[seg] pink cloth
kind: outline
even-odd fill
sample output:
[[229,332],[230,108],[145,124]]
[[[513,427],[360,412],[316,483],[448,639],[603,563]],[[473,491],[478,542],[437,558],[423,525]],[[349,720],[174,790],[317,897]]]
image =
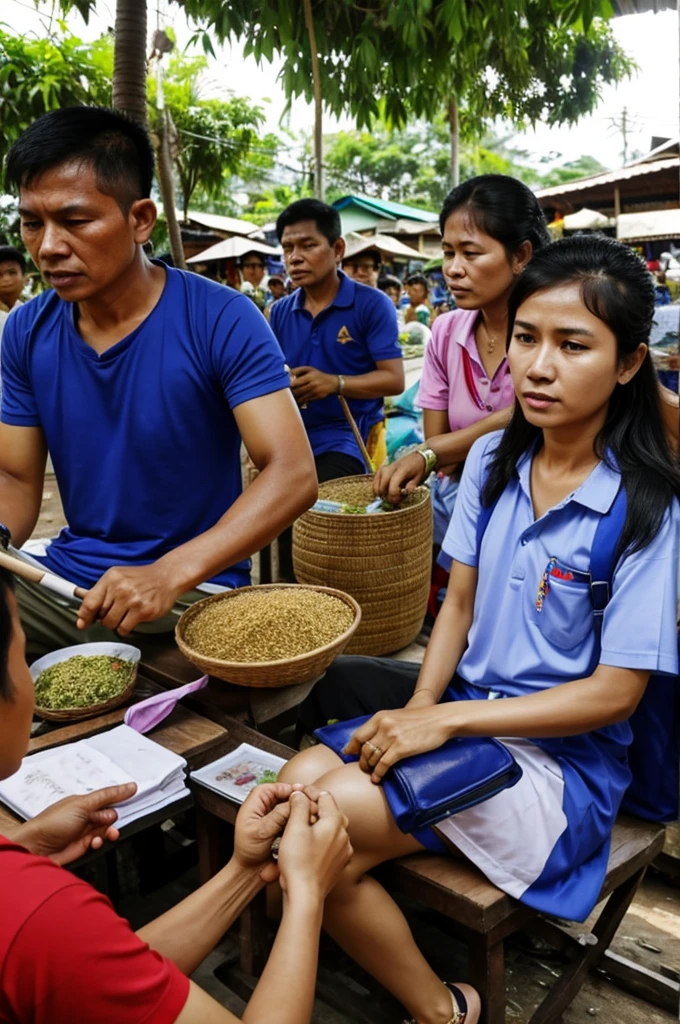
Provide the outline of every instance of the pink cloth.
[[515,396],[506,358],[502,361],[492,379],[488,377],[481,361],[474,337],[474,327],[480,312],[459,309],[437,317],[432,328],[432,337],[427,346],[417,402],[421,408],[433,410],[448,410],[450,431],[455,431],[470,426],[494,412],[510,405]]

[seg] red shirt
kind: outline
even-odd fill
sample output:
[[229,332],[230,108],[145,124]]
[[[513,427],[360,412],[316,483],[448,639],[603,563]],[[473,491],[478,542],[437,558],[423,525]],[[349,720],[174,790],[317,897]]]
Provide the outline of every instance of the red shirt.
[[0,1024],[174,1024],[189,996],[189,979],[172,963],[149,948],[115,912],[107,898],[48,859],[33,855],[0,835]]

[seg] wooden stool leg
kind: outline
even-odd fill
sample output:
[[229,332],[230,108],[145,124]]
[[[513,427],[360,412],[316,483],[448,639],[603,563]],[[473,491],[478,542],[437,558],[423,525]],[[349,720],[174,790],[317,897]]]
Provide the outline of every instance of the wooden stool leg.
[[239,918],[240,967],[248,975],[259,976],[264,968],[270,951],[268,933],[266,893],[266,889],[258,893]]
[[553,1024],[560,1019],[563,1013],[578,993],[588,973],[602,957],[613,938],[626,912],[645,873],[646,867],[643,867],[612,892],[592,931],[598,940],[595,945],[584,946],[582,952],[565,969],[544,1000],[531,1018],[530,1024]]
[[196,809],[196,834],[198,849],[199,875],[199,883],[203,884],[215,875],[223,867],[226,862],[224,855],[225,843],[225,829],[230,828],[214,815],[207,812],[198,805]]
[[468,981],[479,993],[482,1003],[482,1012],[479,1024],[505,1024],[505,1007],[506,1003],[504,965],[504,948],[502,940],[490,946],[485,936],[469,936],[468,940]]

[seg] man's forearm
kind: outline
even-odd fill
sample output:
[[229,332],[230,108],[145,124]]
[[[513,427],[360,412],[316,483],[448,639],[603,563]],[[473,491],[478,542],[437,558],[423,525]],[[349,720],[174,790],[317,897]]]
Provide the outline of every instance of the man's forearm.
[[268,1021],[278,1024],[299,1024],[310,1020],[313,1006],[318,959],[318,951],[323,909],[322,902],[311,898],[304,900],[284,901],[283,915],[274,946],[257,987],[242,1017],[244,1024],[261,1024]]
[[182,593],[190,590],[227,568],[249,557],[269,543],[314,503],[318,494],[316,480],[308,475],[305,462],[300,465],[281,460],[269,463],[220,520],[209,530],[165,555],[158,562],[181,586]]
[[242,869],[231,860],[219,873],[176,906],[138,931],[137,935],[152,948],[174,962],[183,973],[191,974],[215,946],[243,910],[264,885],[257,869]]
[[438,463],[443,466],[461,463],[465,460],[472,446],[477,439],[496,430],[504,429],[509,423],[514,406],[510,407],[497,411],[466,428],[432,437],[426,437],[427,445],[434,451],[438,458]]
[[403,369],[401,374],[386,370],[377,369],[366,374],[344,377],[345,384],[343,394],[345,398],[358,399],[381,398],[387,396],[400,394],[404,389],[404,382]]

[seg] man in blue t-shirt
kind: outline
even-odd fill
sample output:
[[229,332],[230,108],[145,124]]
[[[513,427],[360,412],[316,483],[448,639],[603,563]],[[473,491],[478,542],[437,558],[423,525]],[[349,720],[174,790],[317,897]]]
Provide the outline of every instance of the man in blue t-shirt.
[[[238,586],[249,582],[249,558],[315,501],[316,483],[309,445],[290,391],[282,354],[264,318],[244,295],[204,279],[148,260],[141,249],[153,230],[157,210],[149,198],[154,156],[144,129],[112,111],[79,107],[50,112],[34,123],[14,145],[7,159],[7,182],[19,192],[22,239],[51,288],[13,314],[6,324],[2,355],[3,382],[0,436],[0,534],[19,548],[32,534],[40,507],[47,450],[51,455],[68,525],[36,558],[42,567],[87,591],[82,602],[53,597],[37,585],[21,584],[18,597],[33,650],[99,637],[95,623],[124,635],[145,622],[167,629],[183,605],[199,596],[196,588]],[[240,451],[242,439],[261,475],[242,493]]]
[[312,198],[292,203],[277,219],[277,234],[282,246],[287,270],[297,290],[271,307],[270,322],[291,371],[291,386],[309,436],[320,481],[366,472],[361,452],[337,396],[345,397],[365,444],[373,428],[383,422],[383,397],[401,393],[405,385],[395,308],[384,293],[354,281],[337,269],[345,251],[338,210]]

